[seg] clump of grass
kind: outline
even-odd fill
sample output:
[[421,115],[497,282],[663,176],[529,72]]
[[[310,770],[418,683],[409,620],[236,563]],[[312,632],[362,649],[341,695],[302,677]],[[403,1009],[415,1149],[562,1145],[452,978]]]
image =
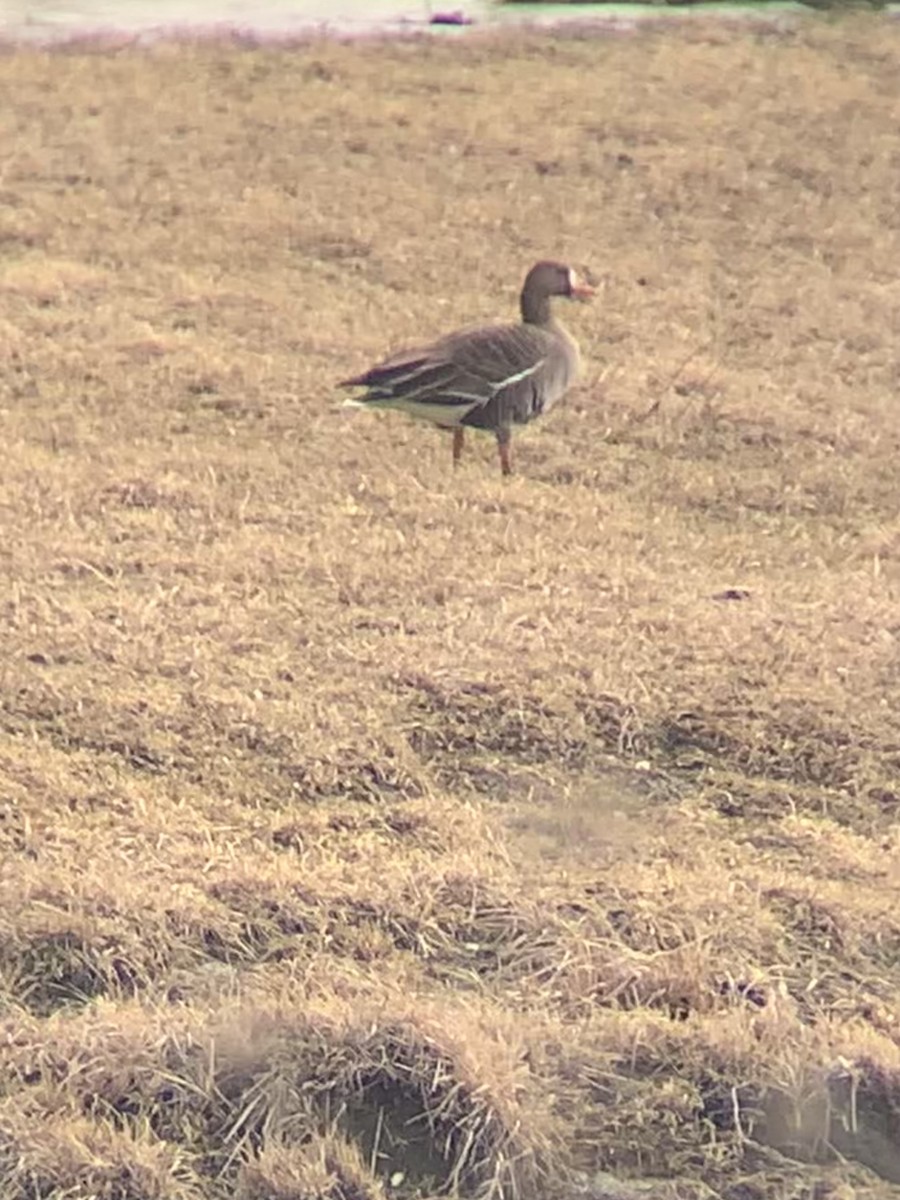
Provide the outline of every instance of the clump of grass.
[[[357,1184],[365,1177],[379,1195],[377,1179],[405,1180],[405,1189],[452,1187],[484,1196],[528,1193],[562,1164],[538,1084],[521,1059],[521,1045],[506,1020],[479,1019],[476,1011],[409,1005],[406,1017],[382,1015],[364,1006],[353,1011],[332,1002],[301,1015],[263,1003],[220,1014],[212,1025],[199,1013],[114,1007],[75,1021],[58,1021],[53,1031],[20,1022],[5,1051],[5,1068],[20,1086],[28,1112],[53,1097],[62,1129],[68,1113],[70,1139],[44,1146],[41,1160],[50,1174],[70,1169],[81,1186],[89,1184],[89,1170],[62,1163],[88,1118],[96,1119],[118,1147],[115,1129],[126,1138],[142,1137],[148,1146],[173,1146],[170,1165],[190,1160],[199,1176],[239,1173],[245,1188],[280,1161],[281,1148],[295,1148],[289,1160],[312,1166],[310,1139],[332,1138],[332,1125],[353,1148],[335,1157],[333,1144],[326,1161],[358,1165]],[[7,1164],[7,1181],[22,1184],[32,1169],[33,1153],[24,1149]],[[376,1174],[362,1171],[360,1154]]]
[[382,1200],[386,1193],[384,1187],[368,1168],[355,1144],[333,1134],[313,1136],[304,1146],[271,1145],[240,1168],[235,1194],[241,1200],[295,1200],[303,1196],[315,1196],[330,1200]]
[[64,1111],[50,1116],[43,1110],[26,1110],[0,1121],[3,1148],[0,1152],[0,1187],[4,1195],[46,1197],[76,1193],[96,1196],[100,1200],[191,1200],[198,1195],[191,1160],[178,1147],[153,1137],[149,1132],[117,1127],[114,1123],[81,1118]]

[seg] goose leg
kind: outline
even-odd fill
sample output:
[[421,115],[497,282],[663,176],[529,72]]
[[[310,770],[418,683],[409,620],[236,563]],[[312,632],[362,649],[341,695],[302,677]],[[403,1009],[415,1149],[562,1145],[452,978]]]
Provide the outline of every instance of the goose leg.
[[512,475],[512,460],[511,431],[508,429],[501,429],[496,432],[502,475],[507,476]]
[[461,460],[464,445],[465,429],[461,426],[456,426],[453,431],[453,463],[456,467]]

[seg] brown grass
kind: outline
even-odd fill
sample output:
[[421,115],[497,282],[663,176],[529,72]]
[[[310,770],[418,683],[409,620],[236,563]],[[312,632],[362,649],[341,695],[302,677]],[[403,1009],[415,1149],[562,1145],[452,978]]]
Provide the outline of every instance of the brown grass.
[[[780,37],[699,27],[620,40],[556,38],[273,49],[188,45],[108,52],[7,53],[0,61],[0,316],[4,575],[0,715],[0,1198],[378,1200],[454,1190],[473,1197],[647,1196],[744,1200],[897,1196],[900,1183],[900,554],[898,424],[900,27],[875,21],[808,26]],[[571,400],[519,440],[520,475],[502,482],[488,440],[453,474],[446,436],[403,419],[342,410],[332,385],[389,348],[478,318],[511,314],[524,268],[549,253],[591,270],[602,298],[570,314],[588,369]]]

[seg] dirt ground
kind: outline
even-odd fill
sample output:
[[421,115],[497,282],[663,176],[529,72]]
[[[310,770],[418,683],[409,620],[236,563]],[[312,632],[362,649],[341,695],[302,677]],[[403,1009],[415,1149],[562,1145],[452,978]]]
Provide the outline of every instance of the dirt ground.
[[[464,1197],[809,1200],[900,1197],[900,365],[899,24],[815,19],[782,34],[701,25],[612,39],[542,37],[270,49],[234,44],[7,52],[0,57],[0,411],[3,432],[0,663],[0,1198],[383,1200],[456,1191]],[[512,317],[526,267],[550,255],[588,271],[600,295],[563,314],[581,344],[585,377],[566,403],[517,439],[518,475],[503,481],[488,438],[453,472],[448,435],[395,415],[344,409],[334,383],[388,350],[477,319]]]

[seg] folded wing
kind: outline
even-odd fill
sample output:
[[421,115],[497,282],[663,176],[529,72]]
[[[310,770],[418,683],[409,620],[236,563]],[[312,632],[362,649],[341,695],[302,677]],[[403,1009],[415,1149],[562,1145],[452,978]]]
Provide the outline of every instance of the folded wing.
[[490,428],[509,423],[526,421],[560,398],[575,371],[574,348],[560,332],[523,324],[479,327],[454,333],[430,345],[395,354],[362,374],[342,382],[341,386],[366,388],[366,394],[357,402],[366,406],[397,408],[440,425],[472,424]]

